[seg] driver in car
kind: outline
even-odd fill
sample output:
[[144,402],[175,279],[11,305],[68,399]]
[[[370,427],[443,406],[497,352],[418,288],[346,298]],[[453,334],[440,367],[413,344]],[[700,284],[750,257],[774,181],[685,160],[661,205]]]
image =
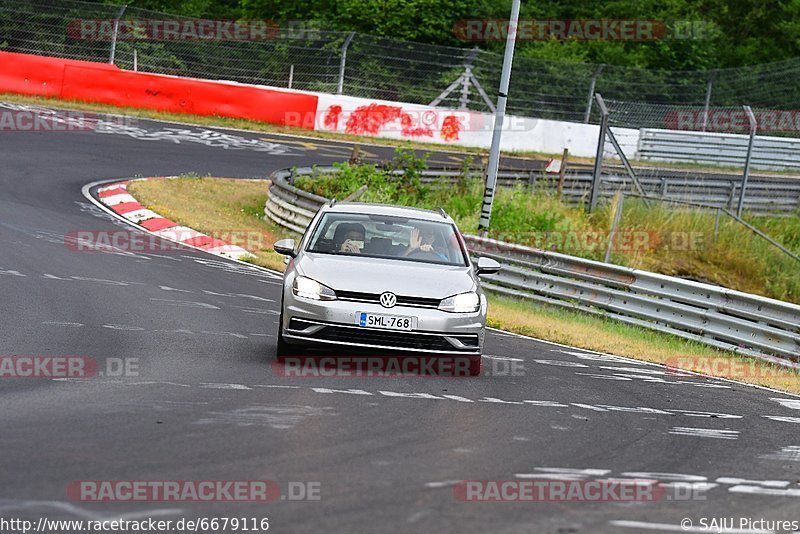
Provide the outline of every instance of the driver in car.
[[447,257],[434,248],[435,235],[432,229],[423,227],[421,228],[414,228],[411,233],[408,247],[403,255],[404,256],[408,256],[418,252],[431,254],[444,261],[450,261]]
[[[363,225],[356,223],[346,224],[343,232],[341,244],[338,248],[339,252],[353,253],[357,254],[360,253],[364,246],[366,231]],[[336,233],[340,233],[338,227]]]

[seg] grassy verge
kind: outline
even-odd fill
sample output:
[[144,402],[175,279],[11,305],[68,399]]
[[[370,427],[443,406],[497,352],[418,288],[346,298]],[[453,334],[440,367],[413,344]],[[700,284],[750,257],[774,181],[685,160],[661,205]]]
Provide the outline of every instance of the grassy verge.
[[[349,142],[355,144],[391,146],[437,151],[446,151],[469,154],[484,155],[488,153],[487,149],[412,141],[350,135],[310,130],[304,128],[274,125],[262,122],[224,117],[182,114],[80,101],[5,93],[0,93],[0,101],[90,112],[115,114],[180,123],[188,123],[212,127],[225,127],[258,132],[297,135],[308,137]],[[680,170],[702,170],[714,172],[743,172],[740,166],[719,166],[706,164],[675,163],[632,160],[634,166],[668,168]],[[532,151],[508,151],[502,153],[509,156],[536,159],[560,158],[561,153],[550,154]],[[580,157],[571,155],[569,159],[574,163],[592,164],[594,159],[590,157]],[[779,175],[796,174],[796,171],[758,171],[759,174],[772,174]],[[606,162],[619,164],[620,161],[612,157],[606,157]]]
[[283,270],[284,258],[272,250],[273,243],[284,237],[297,237],[289,231],[262,219],[268,184],[268,180],[242,180],[201,178],[196,176],[189,176],[178,179],[139,181],[129,184],[129,192],[143,204],[162,216],[203,233],[246,249],[255,256],[249,262],[272,269]]
[[[739,356],[675,337],[560,308],[554,308],[512,298],[490,295],[489,326],[577,347],[665,364],[684,369],[700,371],[792,392],[800,393],[799,375],[754,359]],[[178,179],[135,182],[128,189],[142,204],[168,218],[208,234],[224,237],[231,231],[240,232],[252,237],[234,242],[256,254],[255,264],[283,271],[284,264],[282,258],[270,250],[272,243],[279,238],[292,236],[290,232],[261,219],[266,198],[267,182],[184,177]]]

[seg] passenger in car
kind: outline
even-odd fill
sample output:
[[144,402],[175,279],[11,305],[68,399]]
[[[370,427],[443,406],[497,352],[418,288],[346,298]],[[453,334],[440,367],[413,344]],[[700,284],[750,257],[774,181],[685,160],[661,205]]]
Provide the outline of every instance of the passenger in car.
[[425,253],[433,255],[444,261],[450,261],[445,255],[435,249],[434,245],[435,239],[435,235],[434,231],[428,228],[423,227],[421,228],[414,228],[411,232],[409,244],[402,256],[409,256],[416,253]]

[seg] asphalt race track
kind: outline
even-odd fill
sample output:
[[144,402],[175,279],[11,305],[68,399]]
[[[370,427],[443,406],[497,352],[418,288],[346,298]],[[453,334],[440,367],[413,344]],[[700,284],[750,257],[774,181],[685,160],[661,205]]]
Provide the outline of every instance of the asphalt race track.
[[[275,275],[196,251],[152,253],[97,253],[76,251],[64,241],[71,231],[124,229],[125,225],[96,208],[80,192],[85,184],[101,180],[184,173],[253,178],[293,165],[324,164],[350,157],[350,145],[229,131],[211,140],[199,128],[136,120],[134,132],[0,132],[0,355],[91,356],[101,363],[114,358],[138,362],[138,375],[74,380],[0,378],[0,474],[0,516],[39,519],[269,517],[270,532],[534,532],[539,533],[681,531],[681,520],[733,518],[800,521],[800,398],[696,376],[665,374],[664,368],[492,331],[488,333],[486,375],[475,379],[439,377],[367,378],[286,378],[273,370],[280,282]],[[319,487],[320,500],[267,502],[83,502],[67,494],[70,482],[90,480],[263,480],[275,480],[285,494],[290,482],[311,482]],[[670,491],[656,502],[465,502],[455,497],[457,480],[591,480],[611,478],[660,480]],[[367,147],[368,157],[388,158],[392,149]]]

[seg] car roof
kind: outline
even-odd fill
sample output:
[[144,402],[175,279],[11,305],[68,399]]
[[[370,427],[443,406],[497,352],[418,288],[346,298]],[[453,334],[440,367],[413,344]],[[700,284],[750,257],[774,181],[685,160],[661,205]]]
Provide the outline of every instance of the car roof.
[[453,223],[452,219],[442,211],[395,205],[354,202],[342,202],[336,203],[332,206],[325,206],[325,212],[351,213],[371,215],[380,215],[393,216],[441,222]]

